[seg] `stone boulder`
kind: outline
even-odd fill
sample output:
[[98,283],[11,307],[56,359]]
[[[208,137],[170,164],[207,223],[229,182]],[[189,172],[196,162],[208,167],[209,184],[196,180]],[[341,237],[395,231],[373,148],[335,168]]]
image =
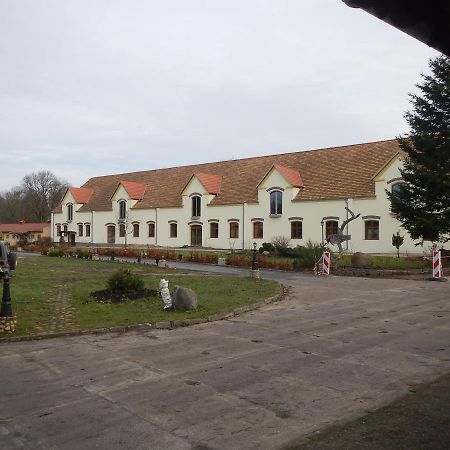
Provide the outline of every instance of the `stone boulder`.
[[197,295],[192,289],[179,286],[175,285],[173,290],[172,299],[175,310],[180,310],[184,311],[195,310],[197,309],[198,302]]
[[357,252],[352,255],[351,262],[352,266],[356,267],[367,268],[371,268],[373,265],[373,258],[371,255],[358,252]]

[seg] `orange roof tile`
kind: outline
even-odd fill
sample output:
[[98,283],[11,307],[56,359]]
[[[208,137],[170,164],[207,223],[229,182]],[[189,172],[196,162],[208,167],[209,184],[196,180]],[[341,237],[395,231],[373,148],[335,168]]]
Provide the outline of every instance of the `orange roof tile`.
[[122,181],[120,182],[127,192],[131,199],[137,200],[141,200],[143,197],[146,187],[146,185],[142,183],[135,182],[129,181]]
[[95,190],[88,203],[82,206],[79,211],[104,210],[112,210],[111,198],[119,182],[125,179],[136,184],[145,185],[145,190],[141,199],[136,203],[135,208],[144,208],[182,206],[181,193],[193,174],[207,174],[206,189],[216,190],[219,176],[221,178],[220,193],[210,204],[219,205],[257,202],[257,184],[274,165],[282,166],[286,169],[281,169],[290,180],[303,185],[295,200],[307,200],[366,197],[375,195],[375,184],[371,177],[400,150],[396,140],[385,141],[257,157],[178,167],[96,177],[90,179],[82,187]]
[[82,188],[70,187],[68,190],[72,195],[76,203],[81,204],[83,204],[88,203],[94,191],[90,188]]
[[27,223],[0,224],[0,232],[5,233],[12,233],[21,234],[31,232],[38,232],[42,233],[45,228],[51,225],[48,223]]
[[219,194],[220,192],[222,181],[222,176],[218,175],[202,173],[203,172],[195,172],[194,174],[199,180],[206,189],[208,193],[213,194]]
[[295,187],[303,187],[303,182],[299,171],[300,170],[289,167],[284,166],[279,164],[275,164],[273,167],[282,174],[285,178],[290,183]]

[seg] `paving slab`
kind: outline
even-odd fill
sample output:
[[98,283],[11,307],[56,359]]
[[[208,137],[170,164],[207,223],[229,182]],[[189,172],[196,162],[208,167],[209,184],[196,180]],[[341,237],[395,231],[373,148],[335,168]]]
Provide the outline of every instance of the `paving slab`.
[[419,281],[332,277],[316,277],[292,274],[274,274],[290,287],[286,300],[226,320],[170,330],[147,330],[0,344],[0,440],[7,449],[129,448],[134,449],[277,449],[328,427],[376,410],[408,392],[413,384],[431,380],[450,371],[450,284]]

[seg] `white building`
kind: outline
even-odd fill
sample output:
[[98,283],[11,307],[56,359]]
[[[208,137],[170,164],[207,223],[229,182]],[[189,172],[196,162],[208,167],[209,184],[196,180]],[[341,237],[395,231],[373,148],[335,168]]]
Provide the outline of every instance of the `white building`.
[[386,190],[393,190],[402,182],[399,169],[403,165],[399,146],[395,140],[371,143],[179,167],[97,177],[90,179],[80,188],[68,188],[59,208],[52,213],[52,235],[55,242],[59,242],[61,233],[71,244],[120,245],[129,244],[171,247],[194,246],[222,249],[234,249],[251,248],[254,243],[270,242],[274,236],[283,236],[291,239],[291,246],[302,245],[308,240],[319,243],[327,236],[334,233],[347,216],[346,205],[359,217],[347,226],[352,239],[342,246],[352,252],[393,253],[392,235],[399,230],[406,239],[400,251],[414,253],[421,252],[391,213]]

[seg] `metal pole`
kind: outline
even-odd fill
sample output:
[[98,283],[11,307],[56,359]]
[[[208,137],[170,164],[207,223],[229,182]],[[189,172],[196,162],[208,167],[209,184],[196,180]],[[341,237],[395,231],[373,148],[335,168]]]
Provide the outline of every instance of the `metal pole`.
[[13,317],[11,303],[10,290],[9,277],[8,273],[4,273],[3,280],[3,291],[1,307],[0,313],[0,317]]
[[[348,203],[349,198],[345,199],[346,207],[346,220],[348,221],[349,218]],[[346,250],[348,254],[349,247],[348,238],[346,241]],[[348,223],[347,221],[346,228],[346,233],[347,237],[349,235],[348,228]]]
[[254,242],[253,247],[253,254],[252,265],[252,269],[253,271],[258,270],[258,266],[256,253],[256,249],[257,245],[256,242]]
[[323,245],[324,241],[324,232],[323,234],[324,228],[323,230],[324,225],[324,221],[322,219],[321,224],[321,242]]

